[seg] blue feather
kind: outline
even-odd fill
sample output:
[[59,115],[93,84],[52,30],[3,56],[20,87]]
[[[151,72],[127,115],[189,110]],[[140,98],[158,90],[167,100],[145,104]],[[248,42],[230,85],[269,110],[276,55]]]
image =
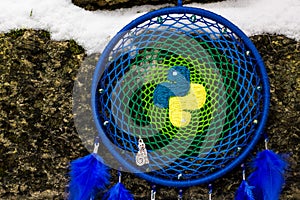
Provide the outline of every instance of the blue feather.
[[249,186],[248,183],[244,180],[243,180],[236,193],[235,200],[255,200],[253,195],[252,190],[254,188],[253,186]]
[[109,183],[109,173],[107,167],[104,165],[102,160],[98,154],[93,153],[78,159],[71,162],[71,168],[70,177],[71,179],[69,187],[69,200],[89,200],[95,196],[97,190],[104,189],[105,185]]
[[249,177],[248,181],[250,185],[255,187],[253,191],[256,200],[278,200],[284,183],[284,174],[287,164],[281,157],[270,150],[264,150],[258,154],[253,164],[254,169],[253,173]]
[[105,199],[110,200],[133,200],[133,196],[125,187],[121,182],[119,182],[111,188],[106,194]]

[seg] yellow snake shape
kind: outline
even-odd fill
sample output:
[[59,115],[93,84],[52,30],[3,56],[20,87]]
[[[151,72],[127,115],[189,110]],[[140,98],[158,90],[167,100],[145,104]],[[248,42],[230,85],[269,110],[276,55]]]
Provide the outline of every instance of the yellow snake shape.
[[169,117],[171,122],[173,126],[178,127],[184,127],[188,125],[190,123],[191,119],[191,111],[199,109],[204,106],[204,105],[206,101],[206,94],[205,87],[201,84],[190,83],[190,89],[187,95],[182,97],[178,96],[172,97],[170,97],[169,102]]

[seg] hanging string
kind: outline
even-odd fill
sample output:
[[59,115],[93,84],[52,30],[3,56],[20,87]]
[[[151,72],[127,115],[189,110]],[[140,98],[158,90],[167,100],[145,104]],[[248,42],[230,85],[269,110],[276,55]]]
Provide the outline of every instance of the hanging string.
[[245,180],[246,179],[245,170],[245,165],[243,164],[241,165],[242,169],[242,179]]
[[[182,200],[183,196],[183,189],[181,188],[179,188],[178,193],[178,200]],[[180,174],[178,175],[178,179],[179,181],[181,177],[182,179],[182,174]]]
[[153,184],[151,186],[151,200],[155,200],[156,190],[156,186],[157,185]]
[[121,183],[122,176],[120,170],[118,170],[118,173],[119,183]]
[[212,200],[212,192],[213,188],[212,190],[212,184],[209,184],[208,187],[209,192],[208,190],[209,198],[209,200]]
[[265,143],[265,150],[268,150],[268,145],[269,139],[267,135],[265,134],[264,133],[265,141],[264,139]]
[[182,0],[178,0],[178,6],[182,6]]
[[100,145],[99,140],[100,140],[99,137],[95,137],[94,146],[93,153],[96,154],[98,153],[99,145]]

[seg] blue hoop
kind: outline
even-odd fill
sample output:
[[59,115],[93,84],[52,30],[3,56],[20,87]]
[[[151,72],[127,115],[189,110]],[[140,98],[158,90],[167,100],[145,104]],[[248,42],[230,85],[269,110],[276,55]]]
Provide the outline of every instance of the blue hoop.
[[187,187],[210,182],[224,175],[242,162],[258,141],[262,133],[267,120],[269,110],[270,98],[270,88],[267,73],[262,59],[254,45],[248,37],[236,26],[226,19],[221,16],[206,10],[188,7],[182,7],[182,1],[178,0],[178,7],[160,9],[146,14],[132,21],[117,33],[104,50],[97,64],[92,81],[91,96],[91,100],[93,115],[98,132],[103,142],[119,162],[123,163],[126,168],[133,172],[140,171],[137,167],[129,164],[112,148],[109,147],[110,141],[104,134],[102,126],[99,121],[99,114],[97,111],[97,89],[99,80],[99,76],[104,70],[110,52],[126,32],[136,27],[146,21],[166,14],[194,14],[218,22],[233,31],[245,44],[246,48],[250,50],[256,60],[257,65],[257,69],[261,76],[263,105],[261,118],[254,135],[251,141],[239,156],[223,169],[208,176],[193,180],[167,180],[152,176],[146,173],[137,173],[138,176],[150,182],[173,187]]

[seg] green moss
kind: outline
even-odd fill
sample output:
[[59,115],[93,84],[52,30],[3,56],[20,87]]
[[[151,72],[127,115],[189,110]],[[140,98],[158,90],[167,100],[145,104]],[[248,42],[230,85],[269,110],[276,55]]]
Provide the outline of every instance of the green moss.
[[17,39],[19,37],[23,36],[26,30],[24,29],[16,29],[12,31],[7,34],[7,36],[11,37],[13,39]]
[[50,39],[50,32],[42,30],[41,29],[41,33],[40,31],[42,37],[45,39]]
[[[50,39],[50,32],[43,30],[26,30],[18,29],[10,32],[0,34],[0,70],[1,74],[0,83],[0,131],[3,139],[0,138],[0,154],[4,160],[0,159],[0,183],[2,178],[13,180],[5,185],[5,191],[0,187],[0,199],[7,199],[5,195],[9,193],[14,196],[25,194],[33,193],[37,191],[44,191],[50,188],[57,191],[64,191],[64,184],[58,184],[58,182],[66,182],[64,175],[68,170],[66,166],[69,161],[70,154],[78,154],[83,147],[80,147],[78,140],[73,141],[76,136],[72,119],[72,90],[75,77],[84,57],[84,49],[76,44],[74,40],[70,41],[54,41]],[[50,174],[43,180],[50,183],[44,184],[40,184],[41,178],[41,174],[45,171]],[[22,191],[14,190],[15,186],[21,187],[20,183],[26,183],[27,187],[22,189]],[[51,155],[52,162],[49,162],[49,158],[43,157],[45,155]],[[51,177],[57,178],[53,182]],[[27,178],[32,177],[32,182]],[[61,144],[59,140],[65,140]],[[19,196],[19,199],[26,199]],[[64,148],[69,149],[65,152]]]
[[84,53],[84,49],[80,46],[73,40],[69,40],[68,47],[70,50],[72,54],[76,55]]

